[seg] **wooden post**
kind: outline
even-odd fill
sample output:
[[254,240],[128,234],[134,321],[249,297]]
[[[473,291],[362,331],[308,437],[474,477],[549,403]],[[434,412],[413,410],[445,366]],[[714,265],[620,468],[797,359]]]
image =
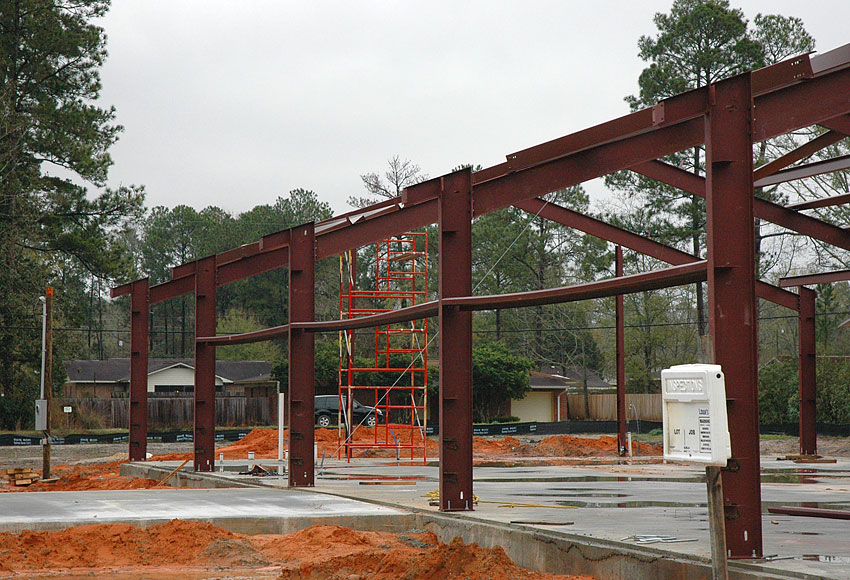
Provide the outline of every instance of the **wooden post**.
[[51,466],[51,446],[50,439],[51,435],[50,420],[50,409],[52,401],[52,351],[53,333],[52,316],[54,293],[53,287],[47,285],[45,298],[46,302],[45,317],[45,348],[44,381],[46,406],[45,410],[46,418],[46,431],[43,432],[44,439],[43,452],[43,463],[42,478],[46,479],[50,478]]
[[[718,466],[706,466],[705,470],[707,490],[707,501],[711,550],[712,576],[713,580],[728,580],[728,569],[725,524],[725,513],[721,473],[722,468]],[[714,364],[714,355],[713,342],[709,335],[702,335],[700,339],[700,362],[708,364]]]
[[712,580],[728,580],[727,554],[725,524],[725,514],[721,473],[721,466],[707,466],[705,470],[706,476],[710,539],[711,543]]

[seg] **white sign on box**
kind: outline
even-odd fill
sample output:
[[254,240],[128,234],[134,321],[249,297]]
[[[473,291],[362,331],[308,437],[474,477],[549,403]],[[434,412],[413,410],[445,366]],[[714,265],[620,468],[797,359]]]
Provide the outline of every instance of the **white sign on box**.
[[676,365],[661,372],[663,426],[664,436],[664,458],[708,465],[725,466],[731,455],[731,444],[728,429],[724,376],[720,365],[706,364]]

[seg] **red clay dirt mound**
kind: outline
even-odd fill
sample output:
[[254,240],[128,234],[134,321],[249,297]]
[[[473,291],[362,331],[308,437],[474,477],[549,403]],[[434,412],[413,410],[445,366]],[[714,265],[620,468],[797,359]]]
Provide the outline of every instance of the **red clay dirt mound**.
[[[511,457],[604,457],[617,455],[617,438],[612,436],[590,437],[576,437],[565,435],[554,435],[534,444],[525,444],[516,438],[508,436],[500,439],[489,439],[475,437],[473,441],[473,451],[476,457],[489,459]],[[254,429],[241,440],[216,450],[216,454],[224,453],[225,459],[246,459],[249,451],[253,451],[256,458],[272,459],[277,457],[277,429]],[[315,433],[319,457],[324,453],[329,457],[336,457],[339,445],[336,430],[318,428]],[[385,426],[374,428],[362,426],[355,431],[353,441],[357,443],[367,443],[376,441],[376,428],[378,440],[385,440],[387,433]],[[353,451],[354,457],[395,457],[395,448],[375,449],[358,448]],[[659,456],[664,453],[661,447],[649,444],[633,442],[634,454],[645,456]],[[192,457],[191,453],[155,455],[152,460],[184,460]],[[428,456],[438,458],[439,446],[435,440],[427,439]],[[417,449],[413,456],[422,457],[421,449]],[[289,429],[284,431],[284,440],[288,441]],[[401,449],[401,456],[409,455],[409,451]]]
[[306,544],[296,540],[295,545],[307,550],[322,546],[321,552],[304,561],[283,566],[280,580],[347,580],[351,578],[369,578],[375,580],[545,580],[591,578],[544,574],[520,568],[505,553],[501,547],[483,548],[475,544],[464,544],[460,538],[455,538],[449,545],[440,543],[433,534],[393,534],[369,532],[358,532],[342,528],[331,529],[328,535],[323,529],[312,528],[286,537],[288,539],[303,533]]
[[[541,457],[583,457],[614,456],[618,455],[618,442],[615,436],[603,436],[596,438],[573,437],[566,435],[554,435],[546,438],[530,449],[531,453]],[[658,446],[643,443],[633,442],[633,453],[641,455],[663,455],[663,449]]]
[[59,480],[52,483],[38,482],[28,486],[5,486],[0,491],[13,492],[58,491],[106,490],[127,489],[148,489],[154,487],[158,482],[154,480],[128,477],[120,475],[120,465],[125,461],[115,461],[106,463],[97,463],[82,465],[57,465],[52,468],[53,475],[58,476]]
[[205,523],[174,520],[168,523],[140,529],[127,524],[104,524],[81,526],[55,532],[0,533],[0,572],[67,571],[71,569],[97,576],[99,572],[169,570],[206,568],[219,572],[280,566],[282,580],[372,578],[382,580],[505,580],[509,579],[558,580],[589,578],[543,574],[520,568],[509,559],[501,548],[487,549],[455,539],[448,545],[440,543],[433,534],[425,532],[394,534],[383,532],[363,532],[337,526],[317,526],[288,535],[245,536]]

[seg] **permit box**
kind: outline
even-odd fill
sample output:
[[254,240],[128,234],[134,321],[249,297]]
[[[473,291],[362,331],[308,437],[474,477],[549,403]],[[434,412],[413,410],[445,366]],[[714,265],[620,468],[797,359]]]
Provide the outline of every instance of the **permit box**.
[[661,371],[664,459],[718,466],[725,466],[731,455],[731,445],[728,427],[724,376],[720,365],[708,364],[689,364],[675,366]]

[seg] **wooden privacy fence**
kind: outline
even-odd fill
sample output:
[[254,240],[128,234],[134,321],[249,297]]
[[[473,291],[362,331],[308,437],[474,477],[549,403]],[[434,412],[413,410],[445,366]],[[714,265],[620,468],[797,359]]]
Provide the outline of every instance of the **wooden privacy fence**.
[[[616,420],[616,394],[595,394],[589,395],[589,417],[585,412],[585,395],[566,395],[570,419],[587,420]],[[627,416],[628,420],[635,420],[662,421],[661,393],[655,394],[626,394]]]
[[[240,426],[269,425],[277,423],[277,397],[216,397],[216,426]],[[129,398],[65,398],[62,404],[73,407],[72,420],[74,424],[83,427],[128,428]],[[150,429],[192,428],[194,413],[192,397],[153,397],[148,399],[148,425]]]

